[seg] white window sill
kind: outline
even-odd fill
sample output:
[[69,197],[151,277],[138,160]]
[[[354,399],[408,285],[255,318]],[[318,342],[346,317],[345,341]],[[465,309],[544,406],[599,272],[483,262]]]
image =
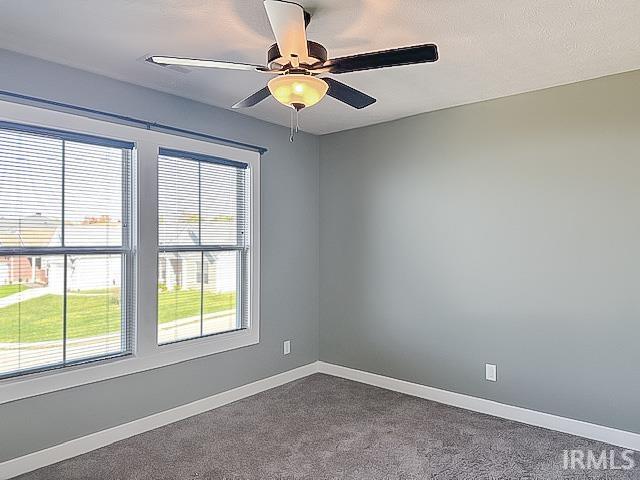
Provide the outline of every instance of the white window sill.
[[7,379],[0,381],[0,404],[52,392],[75,387],[170,365],[235,349],[257,344],[259,343],[259,332],[255,329],[247,329],[160,346],[157,352],[143,356],[131,356],[54,370]]

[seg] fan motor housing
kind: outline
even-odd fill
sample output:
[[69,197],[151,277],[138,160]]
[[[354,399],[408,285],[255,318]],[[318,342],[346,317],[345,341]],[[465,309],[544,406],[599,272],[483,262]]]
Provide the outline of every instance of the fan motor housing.
[[[311,66],[312,64],[325,62],[327,59],[327,51],[324,46],[316,42],[311,41],[307,41],[308,51],[309,53],[308,58],[312,61],[309,63],[305,62],[303,58],[301,65]],[[289,59],[286,59],[281,55],[276,42],[268,48],[267,57],[267,67],[276,69],[280,66],[284,66],[290,63]]]

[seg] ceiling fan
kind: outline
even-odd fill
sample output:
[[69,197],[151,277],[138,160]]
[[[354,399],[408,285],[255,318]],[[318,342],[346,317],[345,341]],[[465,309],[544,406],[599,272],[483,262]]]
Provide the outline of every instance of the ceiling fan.
[[[328,59],[325,47],[306,38],[306,28],[312,16],[296,3],[278,0],[265,0],[264,5],[277,43],[267,48],[267,66],[202,59],[162,56],[151,56],[146,59],[152,63],[166,66],[170,65],[254,71],[275,75],[264,88],[235,104],[232,108],[252,107],[272,95],[281,103],[292,108],[292,138],[297,129],[297,112],[304,108],[317,104],[326,94],[356,109],[362,109],[376,102],[375,98],[325,75],[330,74],[338,74],[403,65],[408,65],[436,61],[438,57],[437,45],[425,44]],[[293,113],[296,114],[296,124],[294,129]]]

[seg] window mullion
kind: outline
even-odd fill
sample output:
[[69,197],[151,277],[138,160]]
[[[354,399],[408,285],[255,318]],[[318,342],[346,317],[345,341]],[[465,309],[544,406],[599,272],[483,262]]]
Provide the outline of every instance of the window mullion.
[[60,255],[65,254],[75,254],[79,255],[86,254],[124,254],[130,251],[123,247],[111,247],[107,246],[99,247],[79,247],[25,247],[15,248],[11,247],[7,248],[0,248],[0,256],[12,256],[16,255],[33,256]]
[[144,142],[137,145],[135,164],[137,175],[137,225],[136,244],[145,246],[137,249],[136,262],[136,280],[137,284],[136,307],[136,355],[141,357],[156,354],[158,349],[157,339],[158,269],[158,145],[152,142]]
[[[200,161],[198,161],[198,245],[202,247],[203,242],[202,241],[202,165]],[[203,316],[204,308],[204,250],[201,250],[200,279],[200,336],[202,336],[204,332],[204,314]]]
[[122,350],[132,351],[133,343],[132,337],[134,330],[133,325],[134,319],[132,315],[133,308],[131,303],[135,297],[132,287],[133,269],[132,259],[131,216],[132,193],[136,188],[131,184],[132,170],[132,164],[131,151],[123,150],[121,155],[122,159],[122,222],[121,243],[125,251],[121,256],[121,287],[120,291],[121,311],[121,322],[120,329]]
[[204,332],[204,249],[201,253],[201,257],[200,280],[200,336],[202,336]]
[[203,242],[202,241],[202,190],[201,171],[202,167],[200,162],[198,162],[198,245],[202,246]]
[[199,252],[203,250],[206,251],[242,251],[245,247],[240,246],[236,245],[221,245],[214,244],[210,245],[166,245],[158,247],[158,251],[162,253],[175,252]]
[[62,362],[64,366],[67,362],[67,269],[68,271],[67,262],[68,260],[66,252],[63,256],[63,313],[63,334],[62,336],[63,358]]
[[245,281],[244,262],[245,231],[243,210],[244,204],[244,184],[245,170],[240,170],[236,172],[236,244],[244,248],[236,254],[236,328],[242,328],[245,323],[243,316],[243,308],[245,296],[245,290],[243,287],[246,283]]
[[66,144],[65,140],[62,140],[61,173],[61,235],[60,246],[63,247],[65,246],[65,162]]
[[[63,353],[62,364],[66,366],[67,358],[67,276],[67,253],[63,253],[63,305],[62,318],[63,322],[62,343]],[[63,138],[62,142],[61,173],[61,235],[60,245],[64,250],[65,246],[65,183],[66,177],[65,173],[66,165],[66,142]]]

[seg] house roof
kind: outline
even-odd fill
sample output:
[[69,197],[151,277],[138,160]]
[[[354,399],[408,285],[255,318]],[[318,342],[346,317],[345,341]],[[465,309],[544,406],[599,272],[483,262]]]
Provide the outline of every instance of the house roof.
[[[19,219],[9,218],[0,218],[0,247],[53,247],[61,245],[61,220],[36,215]],[[118,222],[105,222],[101,223],[65,223],[65,238],[68,245],[103,245],[111,246],[120,245],[122,241],[122,224]]]
[[46,246],[50,245],[53,236],[61,220],[57,219],[36,214],[25,217],[4,217],[0,218],[0,247],[23,247]]

